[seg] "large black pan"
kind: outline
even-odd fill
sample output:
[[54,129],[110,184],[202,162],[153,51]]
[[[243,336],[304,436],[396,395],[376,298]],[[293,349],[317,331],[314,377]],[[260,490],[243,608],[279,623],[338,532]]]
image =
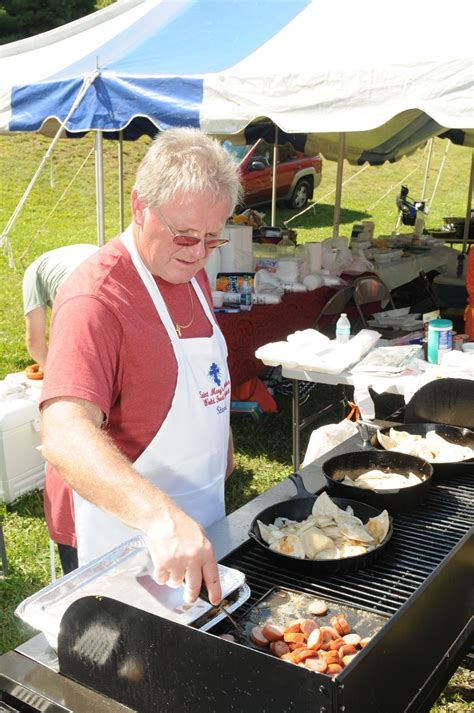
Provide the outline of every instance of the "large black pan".
[[[277,561],[280,567],[286,567],[300,570],[304,569],[317,574],[324,573],[330,574],[351,572],[361,568],[369,566],[376,560],[386,547],[392,535],[393,531],[391,519],[389,530],[384,540],[378,547],[364,554],[337,560],[316,560],[300,559],[271,550],[261,537],[257,520],[267,525],[271,524],[279,517],[286,518],[297,521],[303,521],[310,515],[317,496],[307,491],[300,475],[296,473],[289,476],[297,489],[297,495],[291,499],[271,505],[262,511],[253,519],[249,531],[249,536],[261,547],[265,550],[271,558]],[[344,498],[331,498],[337,506],[344,509],[349,505],[353,510],[355,516],[359,518],[365,523],[370,518],[378,516],[381,511],[364,503]]]
[[[466,428],[440,424],[428,423],[417,423],[415,424],[406,424],[394,426],[394,430],[407,432],[414,435],[419,435],[425,438],[429,431],[435,431],[436,434],[450,442],[457,445],[466,446],[474,449],[474,431]],[[474,468],[474,458],[462,461],[441,463],[432,463],[434,479],[441,478],[452,477],[465,471],[473,472]],[[377,435],[375,432],[371,437],[370,441],[372,446],[380,450],[384,450],[377,439]],[[390,428],[384,428],[379,430],[384,434],[388,435]]]
[[[327,481],[329,493],[339,497],[348,497],[365,503],[381,510],[386,509],[392,514],[405,512],[419,505],[427,496],[431,483],[433,468],[427,461],[417,457],[391,451],[377,450],[364,450],[344,454],[331,458],[323,463],[322,470]],[[397,490],[383,491],[374,491],[353,486],[340,482],[347,476],[354,481],[362,474],[374,469],[396,473],[406,476],[411,472],[420,478],[419,484]]]

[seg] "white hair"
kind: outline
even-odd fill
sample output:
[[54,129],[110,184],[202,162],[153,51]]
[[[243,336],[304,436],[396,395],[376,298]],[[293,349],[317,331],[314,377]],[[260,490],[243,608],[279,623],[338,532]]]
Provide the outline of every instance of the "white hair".
[[134,187],[140,200],[149,208],[158,208],[179,193],[186,194],[207,193],[213,195],[216,200],[229,199],[229,216],[242,196],[242,189],[239,177],[238,166],[228,151],[215,139],[194,128],[181,127],[167,130],[158,134],[138,168]]

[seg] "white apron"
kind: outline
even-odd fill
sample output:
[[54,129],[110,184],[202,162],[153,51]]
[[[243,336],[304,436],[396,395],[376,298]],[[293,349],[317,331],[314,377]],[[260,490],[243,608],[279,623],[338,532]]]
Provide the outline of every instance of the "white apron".
[[[195,279],[190,282],[213,328],[213,336],[205,338],[179,339],[161,294],[152,275],[142,262],[136,249],[131,228],[123,234],[123,241],[166,329],[172,344],[178,367],[176,388],[170,409],[159,431],[134,463],[134,468],[148,480],[165,492],[185,511],[205,528],[225,515],[224,485],[227,462],[230,415],[230,381],[227,363],[227,349],[223,335],[215,321],[202,291]],[[139,533],[123,524],[119,519],[103,511],[73,492],[79,565],[83,565]]]

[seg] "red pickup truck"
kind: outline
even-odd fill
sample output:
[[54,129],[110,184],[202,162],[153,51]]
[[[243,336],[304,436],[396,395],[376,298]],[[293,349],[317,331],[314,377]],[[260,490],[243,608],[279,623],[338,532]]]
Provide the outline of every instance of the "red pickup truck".
[[[277,147],[277,200],[284,200],[291,208],[302,209],[313,196],[314,190],[319,186],[322,176],[322,159],[320,155],[305,157],[303,153],[296,151],[292,144],[288,143]],[[229,150],[239,164],[240,168],[242,184],[245,192],[245,207],[254,206],[272,201],[273,145],[260,138],[254,145],[234,145],[227,139],[224,143],[225,147]]]

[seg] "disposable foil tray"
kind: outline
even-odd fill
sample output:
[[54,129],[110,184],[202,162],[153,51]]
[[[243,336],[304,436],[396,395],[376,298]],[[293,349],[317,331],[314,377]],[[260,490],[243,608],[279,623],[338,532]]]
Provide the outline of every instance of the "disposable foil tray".
[[[26,599],[18,605],[15,614],[27,624],[43,632],[52,647],[56,648],[61,619],[67,608],[76,600],[86,596],[106,596],[167,619],[186,625],[192,625],[197,621],[197,628],[206,631],[224,618],[224,614],[214,608],[211,604],[200,599],[190,606],[184,600],[184,588],[173,588],[157,584],[152,575],[152,564],[145,538],[138,536],[126,542],[99,558],[65,576]],[[228,611],[233,612],[250,597],[250,589],[245,583],[245,575],[240,571],[218,564],[223,598]]]

